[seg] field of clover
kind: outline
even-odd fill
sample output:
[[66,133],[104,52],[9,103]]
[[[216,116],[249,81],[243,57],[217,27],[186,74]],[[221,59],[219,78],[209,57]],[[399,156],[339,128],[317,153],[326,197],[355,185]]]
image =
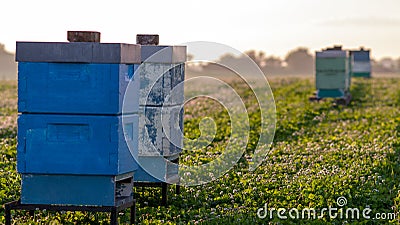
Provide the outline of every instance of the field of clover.
[[[260,129],[260,114],[253,94],[244,83],[234,79],[229,80],[230,84],[242,97],[250,117],[250,139],[245,152],[237,165],[222,177],[202,186],[181,187],[181,195],[175,195],[174,186],[169,186],[169,207],[160,207],[161,190],[157,188],[135,188],[135,196],[137,200],[137,221],[143,224],[345,224],[399,224],[400,220],[396,218],[382,220],[372,219],[376,213],[392,213],[397,215],[400,211],[400,78],[381,77],[369,79],[353,79],[351,90],[353,98],[348,106],[337,105],[332,101],[309,102],[308,98],[314,91],[314,79],[307,77],[274,77],[269,80],[276,101],[277,117],[276,131],[273,144],[263,164],[253,172],[248,171],[248,165],[257,142]],[[185,105],[184,135],[191,140],[201,136],[199,125],[204,117],[212,118],[216,125],[216,135],[211,143],[197,149],[186,142],[186,149],[181,156],[181,163],[185,165],[197,165],[206,163],[218,157],[224,150],[230,138],[231,122],[226,109],[216,101],[204,98],[196,98]],[[16,82],[1,81],[0,89],[0,205],[19,198],[20,192],[20,177],[16,171],[16,139],[17,91]],[[336,207],[338,197],[345,197],[347,201],[346,207],[357,208],[361,211],[368,207],[372,210],[370,219],[362,218],[331,218],[326,215],[318,219],[281,219],[276,215],[259,218],[256,214],[260,207],[294,209]],[[106,213],[36,212],[35,217],[31,218],[28,213],[19,211],[13,213],[14,224],[106,224],[110,221]],[[128,223],[130,211],[128,210],[119,214],[121,224]],[[0,224],[4,223],[4,209],[0,208]]]

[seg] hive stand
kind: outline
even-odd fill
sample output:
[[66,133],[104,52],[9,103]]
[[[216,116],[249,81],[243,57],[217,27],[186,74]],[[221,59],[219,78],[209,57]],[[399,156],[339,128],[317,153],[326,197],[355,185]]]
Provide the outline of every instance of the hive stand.
[[[335,104],[340,105],[348,105],[351,101],[352,97],[350,93],[349,93],[343,98],[334,99],[335,103]],[[315,92],[313,95],[309,97],[309,101],[312,102],[318,102],[322,100],[324,100],[324,98],[318,98]]]
[[31,217],[33,217],[36,210],[44,210],[60,212],[63,211],[100,212],[110,212],[110,225],[118,225],[118,219],[117,217],[118,213],[126,209],[126,208],[130,208],[130,224],[136,224],[136,209],[135,205],[137,201],[131,197],[127,198],[118,200],[116,206],[74,206],[60,205],[38,204],[21,204],[20,200],[7,203],[4,205],[5,211],[5,225],[11,225],[12,221],[11,210],[28,210]]
[[[156,181],[156,179],[152,182],[134,182],[134,187],[157,187],[161,188],[161,205],[163,206],[167,206],[168,204],[168,188],[170,184],[169,184],[165,182]],[[179,181],[176,185],[175,183],[175,194],[179,195],[180,193],[180,188]],[[179,164],[179,158],[170,161],[173,163]]]

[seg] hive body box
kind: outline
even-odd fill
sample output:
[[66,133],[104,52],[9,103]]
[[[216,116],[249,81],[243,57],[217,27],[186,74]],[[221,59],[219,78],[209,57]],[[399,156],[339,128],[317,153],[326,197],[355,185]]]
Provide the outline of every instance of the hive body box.
[[371,68],[370,55],[370,51],[368,50],[364,50],[362,47],[360,50],[352,51],[350,51],[350,55],[352,59],[351,64],[352,73],[352,77],[363,77],[370,78],[371,76]]
[[179,160],[179,155],[182,149],[183,139],[183,113],[184,93],[183,84],[185,72],[184,63],[186,60],[186,47],[182,46],[166,46],[142,45],[142,63],[138,70],[138,74],[140,74],[139,139],[139,155],[138,160],[141,167],[135,172],[135,182],[161,182],[176,183],[178,180],[178,166],[170,161]]
[[60,174],[56,175],[40,174],[22,174],[21,204],[41,204],[62,205],[91,206],[115,206],[118,200],[128,197],[128,198],[132,198],[131,194],[133,187],[133,172],[119,176],[91,175],[76,175]]
[[[20,62],[18,65],[19,74],[18,93],[18,107],[20,112],[58,113],[81,114],[97,114],[101,115],[110,114],[121,114],[123,99],[129,79],[133,77],[134,72],[138,65],[116,64],[82,63],[46,63]],[[133,113],[138,112],[138,102],[132,102],[124,108],[126,113]]]
[[320,52],[316,52],[316,78],[317,98],[345,98],[349,95],[349,91],[351,79],[350,72],[350,64],[348,52],[340,49],[328,49]]
[[[139,79],[133,75],[140,62],[140,46],[124,44],[82,43],[69,43],[17,42],[16,58],[19,63],[18,79],[19,109],[18,128],[17,169],[22,175],[22,183],[21,204],[48,204],[114,206],[119,198],[130,196],[133,183],[133,173],[138,167],[134,157],[138,148],[138,119]],[[125,106],[126,112],[122,115],[122,104],[126,87],[130,81],[134,88],[129,92],[135,100]]]
[[122,116],[74,115],[50,114],[45,115],[39,114],[20,114],[18,120],[18,139],[19,137],[17,159],[18,163],[17,168],[20,173],[50,174],[99,175],[117,175],[131,172],[137,167],[132,156],[138,152],[130,152],[129,147],[137,146],[138,116],[137,114],[128,115],[124,116],[124,121],[126,141],[124,136],[122,124]]

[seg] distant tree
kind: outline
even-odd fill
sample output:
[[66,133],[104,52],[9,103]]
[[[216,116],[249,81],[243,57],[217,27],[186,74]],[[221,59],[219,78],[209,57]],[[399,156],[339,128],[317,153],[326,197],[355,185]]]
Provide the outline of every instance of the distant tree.
[[261,51],[251,50],[247,51],[244,53],[251,58],[259,67],[262,67],[263,66],[263,62],[265,57],[265,53]]
[[231,67],[235,65],[240,65],[241,63],[241,59],[231,54],[225,54],[221,56],[220,57],[215,63],[207,63],[202,65],[202,67],[203,71],[214,72],[218,72],[224,73]]
[[233,63],[237,63],[237,62],[239,59],[233,55],[231,54],[226,54],[222,55],[219,59],[218,62],[224,65],[231,65]]
[[385,72],[385,70],[376,59],[372,58],[371,59],[371,69],[373,73],[380,73]]
[[372,59],[371,62],[372,72],[375,73],[394,73],[398,71],[397,68],[397,61],[389,57],[386,57],[379,60]]
[[279,57],[271,56],[264,58],[263,63],[262,62],[263,66],[262,69],[265,74],[270,75],[275,75],[284,73],[283,62]]
[[400,57],[396,59],[395,61],[396,63],[395,62],[396,66],[396,72],[400,72]]
[[396,63],[395,60],[389,57],[386,57],[379,60],[379,63],[381,66],[389,71],[393,71],[396,67]]
[[312,55],[310,54],[308,49],[304,47],[300,47],[296,49],[289,52],[286,57],[285,60],[287,67],[288,72],[296,74],[309,74],[313,72],[314,64],[314,59]]

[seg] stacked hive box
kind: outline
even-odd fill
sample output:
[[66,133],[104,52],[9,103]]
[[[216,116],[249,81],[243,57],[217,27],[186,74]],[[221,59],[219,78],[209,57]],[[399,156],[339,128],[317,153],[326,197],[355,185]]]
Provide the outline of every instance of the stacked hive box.
[[183,137],[182,133],[183,125],[183,110],[184,96],[183,92],[184,68],[184,63],[186,60],[186,46],[169,46],[147,45],[142,41],[138,41],[141,45],[142,63],[138,70],[140,77],[140,103],[139,142],[139,155],[138,160],[140,165],[139,169],[135,172],[135,182],[148,182],[177,183],[179,180],[177,163],[182,147]]
[[363,48],[359,48],[361,49],[359,50],[350,51],[350,55],[352,59],[351,66],[352,72],[352,76],[355,77],[367,77],[367,78],[371,77],[371,68],[370,55],[370,51],[368,50],[364,50]]
[[[138,116],[139,80],[134,74],[140,62],[140,45],[87,42],[55,43],[27,42],[17,42],[16,60],[18,61],[18,109],[19,113],[18,126],[17,169],[22,175],[22,184],[21,203],[28,204],[92,205],[97,206],[115,206],[120,199],[132,199],[133,173],[138,167],[134,157],[138,148]],[[122,115],[122,106],[125,90],[130,80],[138,87],[129,93],[137,96],[137,100],[124,107],[126,112]]]
[[325,98],[339,98],[349,100],[350,96],[349,90],[350,86],[351,79],[350,72],[350,64],[348,52],[341,49],[341,46],[335,46],[337,47],[327,49],[316,53],[316,79],[317,97],[318,99]]

